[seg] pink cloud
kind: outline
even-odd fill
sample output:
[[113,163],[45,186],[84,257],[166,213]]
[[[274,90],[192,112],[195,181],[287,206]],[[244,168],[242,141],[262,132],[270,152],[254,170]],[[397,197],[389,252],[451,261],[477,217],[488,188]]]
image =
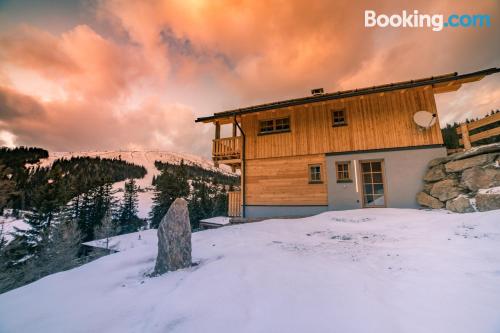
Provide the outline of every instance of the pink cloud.
[[[392,2],[378,3],[338,1],[296,1],[292,2],[222,1],[213,2],[105,0],[97,3],[95,15],[111,29],[100,34],[88,24],[82,24],[56,35],[28,25],[0,34],[0,101],[10,107],[0,110],[0,129],[13,134],[18,143],[45,146],[50,149],[66,150],[85,149],[115,149],[132,146],[137,147],[182,150],[208,155],[210,147],[209,127],[192,123],[196,116],[251,104],[307,95],[311,88],[322,87],[329,91],[355,88],[446,73],[454,71],[465,72],[499,65],[500,44],[496,42],[499,25],[478,29],[451,29],[441,32],[417,29],[368,29],[363,26],[364,9],[371,9],[387,13],[416,9],[422,12],[490,13],[493,22],[498,22],[499,3],[490,1],[460,2],[453,1],[415,2],[411,5]],[[488,78],[484,83],[467,85],[459,92],[438,96],[441,120],[461,120],[468,116],[476,116],[498,106],[500,78]]]

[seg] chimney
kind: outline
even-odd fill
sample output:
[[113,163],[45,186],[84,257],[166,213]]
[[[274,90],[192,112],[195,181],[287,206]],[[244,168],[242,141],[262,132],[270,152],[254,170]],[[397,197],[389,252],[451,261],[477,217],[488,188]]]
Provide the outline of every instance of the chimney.
[[322,88],[315,88],[317,89],[312,89],[311,92],[312,95],[315,96],[321,95],[324,94],[324,89]]

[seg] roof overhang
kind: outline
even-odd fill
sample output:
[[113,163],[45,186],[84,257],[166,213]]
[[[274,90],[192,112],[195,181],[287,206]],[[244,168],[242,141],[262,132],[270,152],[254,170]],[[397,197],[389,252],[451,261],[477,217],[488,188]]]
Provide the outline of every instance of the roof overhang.
[[213,122],[217,122],[221,124],[232,123],[235,117],[251,113],[305,104],[352,97],[371,94],[389,92],[389,91],[402,90],[426,86],[431,87],[436,94],[459,90],[462,84],[472,82],[478,81],[486,76],[500,72],[500,68],[492,68],[460,75],[457,72],[443,75],[415,80],[399,82],[376,86],[358,89],[342,91],[331,93],[288,100],[258,105],[244,108],[225,111],[217,113],[211,116],[197,118],[194,122],[202,122],[206,123]]

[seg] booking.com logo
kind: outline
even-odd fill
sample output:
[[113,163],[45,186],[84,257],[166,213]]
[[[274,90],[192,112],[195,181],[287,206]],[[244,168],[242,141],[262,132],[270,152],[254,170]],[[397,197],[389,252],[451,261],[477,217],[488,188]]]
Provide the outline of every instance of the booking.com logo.
[[440,14],[428,15],[430,14],[420,14],[417,9],[410,13],[405,10],[403,10],[401,14],[387,15],[383,14],[377,15],[374,10],[365,10],[365,27],[375,27],[375,26],[384,28],[389,26],[394,27],[399,27],[420,28],[427,27],[432,28],[433,31],[440,31],[447,27],[490,27],[490,16],[486,14],[477,14],[471,15],[465,14],[461,15],[453,14],[449,15],[445,21],[444,15]]

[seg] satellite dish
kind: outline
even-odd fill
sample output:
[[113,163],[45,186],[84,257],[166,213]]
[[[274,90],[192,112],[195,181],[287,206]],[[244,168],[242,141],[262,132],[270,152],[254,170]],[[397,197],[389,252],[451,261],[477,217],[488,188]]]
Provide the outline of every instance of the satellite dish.
[[436,114],[426,111],[419,111],[414,114],[413,119],[416,124],[420,127],[426,129],[427,129],[433,126],[436,122]]

